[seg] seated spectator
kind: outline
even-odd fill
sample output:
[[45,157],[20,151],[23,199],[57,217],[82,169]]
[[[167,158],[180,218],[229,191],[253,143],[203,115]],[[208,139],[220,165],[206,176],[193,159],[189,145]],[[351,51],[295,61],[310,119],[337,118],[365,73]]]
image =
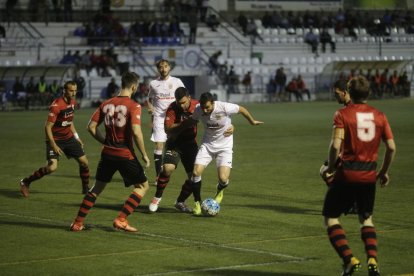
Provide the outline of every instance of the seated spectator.
[[319,42],[319,37],[313,32],[312,27],[309,32],[306,34],[305,35],[304,41],[311,46],[312,52],[313,53],[317,56],[318,56],[318,52],[317,50]]
[[210,14],[206,20],[206,25],[211,28],[212,31],[217,31],[217,29],[220,24],[220,23],[216,15],[214,14]]
[[324,28],[321,33],[320,36],[320,41],[322,45],[322,53],[325,53],[326,51],[326,45],[327,43],[330,44],[332,54],[333,53],[335,53],[336,49],[336,45],[334,41],[333,41],[331,36],[326,28]]
[[115,78],[111,78],[111,81],[108,83],[106,91],[107,93],[107,99],[111,98],[117,95],[119,91],[119,87],[116,83]]
[[86,50],[84,54],[82,54],[80,60],[79,65],[79,69],[82,69],[86,70],[88,76],[92,68],[91,58],[90,54],[90,50]]
[[[307,95],[309,102],[311,99],[311,97],[309,89],[307,89],[306,85],[301,75],[298,75],[297,80],[297,88],[299,93],[301,94],[305,93]],[[302,96],[301,97],[303,100]]]
[[251,81],[252,83],[251,75],[251,71],[248,71],[244,76],[242,82],[242,83],[245,88],[245,93],[247,94],[252,93],[252,88]]
[[210,70],[209,75],[213,75],[211,74],[215,73],[217,74],[220,67],[220,64],[218,60],[222,53],[220,49],[219,51],[215,52],[211,57],[210,55],[209,62]]
[[60,61],[59,63],[62,64],[75,64],[76,62],[76,58],[75,60],[74,54],[73,56],[71,50],[68,50],[67,52]]
[[299,92],[296,78],[294,77],[293,77],[286,87],[286,91],[289,92],[289,101],[291,101],[291,95],[294,94],[296,98],[296,101],[299,102],[302,100],[302,97],[300,93]]

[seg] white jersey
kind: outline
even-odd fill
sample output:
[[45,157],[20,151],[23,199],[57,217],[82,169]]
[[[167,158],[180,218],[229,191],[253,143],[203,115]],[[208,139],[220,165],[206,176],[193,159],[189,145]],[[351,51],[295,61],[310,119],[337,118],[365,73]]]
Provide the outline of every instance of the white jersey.
[[207,147],[213,152],[215,152],[218,150],[228,149],[232,149],[233,145],[233,134],[225,138],[224,133],[231,125],[231,115],[239,113],[239,105],[225,102],[218,101],[214,101],[214,109],[210,115],[204,115],[200,105],[198,104],[192,116],[193,120],[201,121],[204,127],[204,133],[202,143]]
[[149,96],[152,100],[152,104],[154,107],[154,116],[160,116],[165,117],[166,110],[167,110],[169,105],[175,100],[175,90],[180,87],[184,87],[184,85],[180,79],[175,77],[170,76],[165,80],[161,80],[160,78],[153,80],[149,83]]

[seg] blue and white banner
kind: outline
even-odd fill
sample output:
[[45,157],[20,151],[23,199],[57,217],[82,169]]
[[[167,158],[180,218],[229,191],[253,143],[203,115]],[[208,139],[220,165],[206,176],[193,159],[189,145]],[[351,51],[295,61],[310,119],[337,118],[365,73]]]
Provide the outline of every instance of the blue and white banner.
[[194,70],[199,69],[200,63],[201,63],[201,59],[200,57],[201,51],[199,46],[186,46],[183,51],[183,65],[186,70]]

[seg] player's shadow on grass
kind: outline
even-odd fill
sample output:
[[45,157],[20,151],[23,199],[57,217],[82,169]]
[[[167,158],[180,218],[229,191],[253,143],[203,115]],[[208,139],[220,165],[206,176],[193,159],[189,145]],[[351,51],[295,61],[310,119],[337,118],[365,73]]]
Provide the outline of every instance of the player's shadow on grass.
[[235,205],[233,206],[237,206],[245,208],[245,207],[254,209],[258,209],[275,211],[283,213],[294,214],[300,214],[317,215],[321,215],[321,210],[309,209],[297,207],[290,206],[276,205],[255,205],[252,204],[248,205]]
[[[16,199],[17,198],[23,198],[23,197],[17,187],[15,190],[4,189],[0,189],[0,196]],[[36,193],[35,191],[34,193]]]
[[58,224],[52,223],[54,222],[49,223],[41,222],[33,222],[25,220],[16,221],[4,220],[0,220],[0,224],[3,225],[9,225],[22,227],[33,228],[37,228],[54,229],[58,229],[69,230],[69,227],[70,223],[67,224],[69,225]]
[[[119,211],[122,209],[123,205],[121,204],[108,204],[96,203],[93,208],[98,209],[103,209],[110,210]],[[133,211],[137,213],[148,214],[153,214],[148,209],[148,205],[141,205],[139,206]],[[157,213],[180,213],[180,212],[173,208],[164,208],[160,207],[157,211]],[[79,206],[79,205],[80,204],[76,205]]]

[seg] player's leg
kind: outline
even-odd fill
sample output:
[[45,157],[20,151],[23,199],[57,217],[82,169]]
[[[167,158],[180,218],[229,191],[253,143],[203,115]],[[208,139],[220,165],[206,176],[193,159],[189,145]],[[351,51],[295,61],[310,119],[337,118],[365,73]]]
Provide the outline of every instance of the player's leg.
[[113,225],[116,229],[123,230],[129,232],[137,232],[137,229],[128,224],[127,217],[133,213],[136,208],[140,205],[142,199],[148,190],[149,186],[148,181],[143,168],[140,164],[136,158],[134,159],[125,161],[120,164],[119,171],[124,181],[125,187],[134,186],[134,188],[132,192],[125,202],[120,212],[119,211],[118,217],[114,220]]
[[169,182],[170,177],[172,173],[175,169],[177,165],[171,164],[164,164],[160,173],[157,180],[157,188],[154,196],[151,201],[149,205],[149,211],[151,212],[155,212],[157,211],[162,198],[163,193],[165,189]]
[[181,188],[180,194],[177,198],[175,206],[178,209],[183,212],[187,212],[191,213],[192,209],[188,207],[185,203],[187,199],[192,193],[192,187],[191,176],[194,169],[194,165],[198,151],[198,146],[196,142],[188,144],[180,150],[181,152],[181,158],[183,166],[186,172],[188,178],[184,182]]
[[353,271],[357,271],[361,268],[360,262],[357,258],[353,256],[352,250],[349,246],[345,231],[340,224],[339,217],[348,210],[349,203],[353,198],[352,193],[345,185],[337,184],[340,182],[335,182],[328,190],[326,194],[323,209],[323,213],[327,230],[328,237],[331,244],[343,262],[343,275],[352,275]]
[[92,207],[93,207],[98,196],[102,193],[106,186],[111,180],[113,175],[117,170],[117,161],[112,160],[108,159],[103,156],[100,160],[98,164],[96,175],[96,180],[94,186],[87,193],[84,197],[78,212],[77,216],[71,226],[70,231],[80,231],[84,229],[83,221],[89,212]]
[[356,196],[356,201],[359,208],[358,211],[359,219],[361,226],[360,233],[361,231],[361,239],[364,244],[366,254],[367,258],[368,271],[370,276],[380,275],[379,272],[377,254],[377,239],[376,230],[373,223],[372,219],[373,209],[375,198],[375,194],[376,186],[374,182],[373,184],[369,185],[361,185],[358,189]]
[[201,215],[201,183],[202,185],[201,177],[203,172],[206,167],[204,165],[200,164],[195,164],[191,178],[192,192],[194,196],[195,206],[193,209],[193,214],[196,215]]
[[89,190],[89,185],[90,173],[87,156],[85,154],[77,159],[77,161],[79,165],[79,175],[81,179],[82,185],[82,194],[86,194]]
[[158,177],[161,171],[162,167],[163,158],[162,158],[164,143],[162,142],[155,142],[155,146],[153,158],[154,158],[154,162],[156,177]]
[[227,188],[227,187],[229,183],[229,179],[232,166],[232,150],[229,150],[221,152],[217,155],[216,161],[217,167],[218,179],[217,190],[214,199],[219,203],[221,203],[224,195],[224,189]]
[[83,223],[90,210],[94,205],[97,198],[100,194],[105,188],[107,184],[107,182],[99,181],[101,180],[96,180],[94,185],[91,189],[91,190],[87,192],[83,199],[78,212],[77,216],[74,221],[70,226],[70,230],[75,232],[84,230],[84,228],[85,228]]
[[24,197],[28,197],[29,195],[29,188],[31,183],[45,176],[46,175],[50,174],[57,170],[58,166],[58,157],[50,159],[48,159],[46,166],[42,167],[41,167],[35,171],[30,175],[20,180],[20,192]]

